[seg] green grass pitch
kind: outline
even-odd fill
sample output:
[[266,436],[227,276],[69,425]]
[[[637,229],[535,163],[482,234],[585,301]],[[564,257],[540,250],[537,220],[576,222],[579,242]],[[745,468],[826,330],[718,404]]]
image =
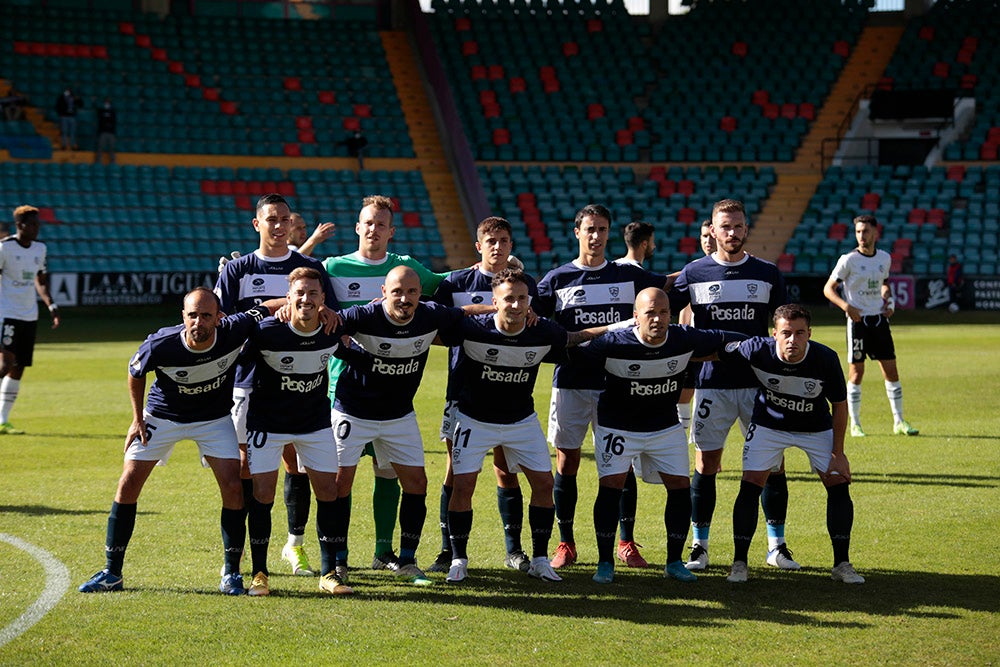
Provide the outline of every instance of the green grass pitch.
[[[825,527],[825,494],[801,451],[789,452],[790,504],[786,536],[803,570],[783,573],[764,566],[766,539],[762,518],[751,552],[750,583],[736,587],[724,581],[732,554],[731,510],[739,478],[738,438],[732,436],[720,479],[709,570],[693,585],[664,579],[663,487],[641,485],[636,536],[653,568],[635,571],[619,566],[614,584],[601,587],[591,581],[596,555],[591,518],[596,482],[591,445],[585,444],[576,527],[581,563],[566,570],[563,584],[542,583],[502,568],[503,543],[491,473],[486,472],[476,493],[469,582],[457,588],[440,583],[425,590],[398,584],[385,574],[365,569],[371,558],[370,466],[358,467],[350,543],[356,596],[337,600],[319,594],[316,578],[291,577],[277,555],[284,538],[284,504],[275,503],[270,598],[230,598],[217,593],[220,552],[218,492],[210,473],[199,466],[192,443],[181,443],[167,467],[156,468],[139,502],[139,516],[125,564],[125,593],[80,595],[75,588],[102,566],[105,521],[120,470],[124,434],[131,417],[125,383],[127,360],[146,332],[179,321],[179,312],[138,310],[106,313],[68,311],[60,331],[44,330],[11,420],[28,435],[0,437],[0,537],[0,587],[0,665],[277,664],[692,664],[995,664],[1000,661],[1000,416],[1000,325],[995,314],[900,313],[895,328],[906,415],[922,434],[911,438],[891,435],[891,418],[877,366],[870,363],[864,385],[863,418],[868,438],[847,440],[856,508],[851,559],[868,582],[854,588],[830,581],[831,551]],[[445,376],[443,351],[435,349],[416,404],[427,454],[428,516],[418,557],[427,566],[438,551],[437,506],[446,453],[437,439]],[[60,598],[39,561],[17,544],[41,548],[68,569],[70,587]],[[813,336],[843,353],[843,324],[827,311]],[[534,397],[545,419],[551,369],[543,369]],[[312,519],[306,536],[310,560],[320,561]],[[41,619],[11,640],[20,624],[37,612]]]

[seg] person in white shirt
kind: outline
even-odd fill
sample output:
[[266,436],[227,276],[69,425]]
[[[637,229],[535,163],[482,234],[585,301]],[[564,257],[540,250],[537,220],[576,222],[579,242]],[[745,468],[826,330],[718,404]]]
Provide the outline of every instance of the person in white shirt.
[[60,325],[59,311],[50,294],[46,269],[46,245],[36,240],[40,225],[38,209],[32,206],[20,206],[14,210],[15,235],[4,238],[0,243],[0,311],[3,315],[0,349],[2,356],[0,369],[0,435],[24,433],[10,425],[9,417],[19,392],[19,387],[25,368],[32,365],[38,318],[37,294],[46,305],[52,317],[52,329]]
[[877,219],[871,215],[862,215],[853,219],[858,248],[840,257],[824,289],[824,295],[847,315],[847,349],[849,357],[849,369],[847,392],[851,436],[865,437],[860,421],[861,383],[864,373],[865,358],[870,357],[879,363],[894,420],[893,433],[901,435],[916,435],[920,433],[903,418],[902,393],[889,321],[895,310],[895,303],[888,281],[891,259],[888,253],[875,247],[879,232]]

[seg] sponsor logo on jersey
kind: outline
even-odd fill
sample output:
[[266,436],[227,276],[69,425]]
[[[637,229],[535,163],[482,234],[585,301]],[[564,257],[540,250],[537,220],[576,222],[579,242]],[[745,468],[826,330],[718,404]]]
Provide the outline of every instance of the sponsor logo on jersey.
[[348,298],[352,300],[356,300],[361,298],[361,287],[360,283],[356,282],[352,282],[347,286],[348,292]]
[[[178,393],[184,395],[198,395],[208,393],[218,389],[225,383],[226,375],[220,375],[211,382],[195,386],[177,385]],[[179,371],[178,376],[179,374],[184,371]]]
[[679,390],[679,383],[675,380],[667,380],[666,382],[660,383],[647,384],[639,382],[630,382],[630,395],[635,396],[656,396],[668,394]]
[[499,350],[496,348],[488,348],[485,353],[485,361],[490,362],[496,362],[498,358],[499,354]]
[[286,375],[282,375],[281,389],[293,392],[302,393],[308,393],[322,387],[326,378],[325,373],[321,373],[311,380],[303,380],[295,379]]
[[640,373],[641,368],[641,364],[637,363],[628,365],[626,373],[630,377],[638,377]]
[[406,375],[421,371],[420,362],[416,359],[412,359],[405,363],[396,363],[386,362],[381,359],[376,357],[373,361],[372,371],[384,375],[395,376]]
[[806,399],[800,399],[798,400],[781,396],[776,394],[769,389],[766,389],[766,398],[767,402],[775,406],[798,412],[812,412],[814,408],[814,403]]
[[187,371],[182,369],[183,370],[178,370],[175,375],[177,379],[182,379],[182,380],[188,377],[188,375],[189,375]]
[[484,365],[481,379],[493,382],[516,383],[525,383],[531,380],[532,374],[525,370],[511,371],[503,371],[495,370],[488,365]]
[[709,316],[715,321],[737,321],[741,320],[748,321],[753,319],[755,314],[755,310],[751,304],[745,304],[742,306],[729,308],[713,305],[708,307]]
[[251,294],[258,294],[264,291],[265,287],[265,280],[259,277],[251,280]]
[[574,324],[583,326],[612,324],[621,320],[621,314],[613,307],[606,310],[596,311],[586,311],[580,308],[574,309]]
[[587,304],[586,291],[583,289],[578,289],[571,295],[570,302],[572,304]]
[[484,301],[484,297],[480,295],[476,295],[471,298],[471,302],[474,304],[480,304]]
[[390,351],[392,347],[391,343],[385,342],[379,344],[378,349],[381,351],[385,352]]
[[708,287],[708,290],[710,298],[718,298],[721,294],[722,286],[718,283],[714,283]]
[[294,364],[294,357],[289,355],[282,357],[279,361],[279,370],[283,372],[289,372],[293,370]]

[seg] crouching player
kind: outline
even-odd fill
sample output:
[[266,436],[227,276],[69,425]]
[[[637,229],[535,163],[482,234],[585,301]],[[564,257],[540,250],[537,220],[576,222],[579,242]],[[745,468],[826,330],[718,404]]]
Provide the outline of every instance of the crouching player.
[[[225,561],[220,591],[233,595],[246,593],[239,568],[245,538],[239,447],[230,414],[237,356],[256,324],[285,302],[273,299],[242,313],[223,318],[218,297],[212,291],[200,286],[187,294],[183,302],[183,324],[161,329],[145,339],[129,364],[129,390],[134,418],[125,438],[125,461],[107,523],[105,568],[79,587],[83,593],[118,591],[123,589],[122,566],[135,524],[138,498],[156,463],[166,464],[178,440],[194,440],[206,464],[212,469],[222,495],[221,527]],[[143,410],[147,373],[156,374]]]
[[720,355],[723,360],[736,358],[748,361],[761,386],[757,396],[743,451],[743,474],[740,490],[733,508],[734,560],[728,582],[745,583],[748,577],[747,557],[758,519],[757,504],[770,470],[782,460],[784,450],[792,446],[804,450],[827,490],[827,526],[833,548],[832,579],[851,584],[863,584],[865,579],[856,573],[848,557],[854,510],[849,490],[851,478],[849,463],[843,450],[848,417],[845,380],[837,352],[823,345],[811,341],[811,314],[799,304],[788,304],[775,309],[773,338],[757,337],[727,345]]
[[248,593],[253,596],[265,596],[270,594],[267,555],[272,525],[271,516],[282,453],[286,445],[294,445],[300,469],[304,468],[313,487],[317,503],[316,526],[321,552],[320,590],[328,594],[342,595],[354,593],[335,569],[336,552],[345,549],[347,530],[347,499],[338,499],[337,481],[338,461],[327,396],[328,377],[327,363],[339,345],[340,330],[325,331],[320,318],[325,300],[324,275],[312,267],[299,267],[290,272],[287,298],[290,317],[288,323],[272,318],[263,321],[247,343],[247,355],[255,367],[253,388],[247,417],[248,437],[247,460],[253,482],[248,521],[253,577]]
[[698,330],[669,323],[671,314],[668,296],[660,288],[647,288],[639,293],[634,304],[635,326],[625,330],[610,332],[571,352],[571,356],[582,365],[591,364],[604,369],[605,387],[598,400],[595,434],[595,454],[600,484],[593,512],[598,551],[598,563],[594,581],[602,584],[612,583],[614,576],[614,544],[621,494],[630,465],[646,483],[663,484],[668,492],[664,518],[667,535],[667,559],[664,576],[692,583],[698,578],[686,568],[681,556],[687,536],[691,507],[688,445],[676,408],[688,363],[693,358],[705,358],[715,354],[728,342],[745,338],[742,334],[713,330]]

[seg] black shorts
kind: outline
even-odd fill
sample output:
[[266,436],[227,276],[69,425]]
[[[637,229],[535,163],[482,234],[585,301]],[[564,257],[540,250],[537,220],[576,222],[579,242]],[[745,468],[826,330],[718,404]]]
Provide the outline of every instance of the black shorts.
[[32,365],[34,347],[36,339],[37,321],[28,321],[9,319],[4,318],[2,326],[2,336],[0,336],[0,351],[13,354],[16,360],[16,366],[23,367],[28,367]]
[[849,363],[863,363],[867,357],[876,360],[894,360],[896,356],[888,318],[881,315],[864,316],[859,322],[849,320],[847,324],[848,351],[850,356]]

